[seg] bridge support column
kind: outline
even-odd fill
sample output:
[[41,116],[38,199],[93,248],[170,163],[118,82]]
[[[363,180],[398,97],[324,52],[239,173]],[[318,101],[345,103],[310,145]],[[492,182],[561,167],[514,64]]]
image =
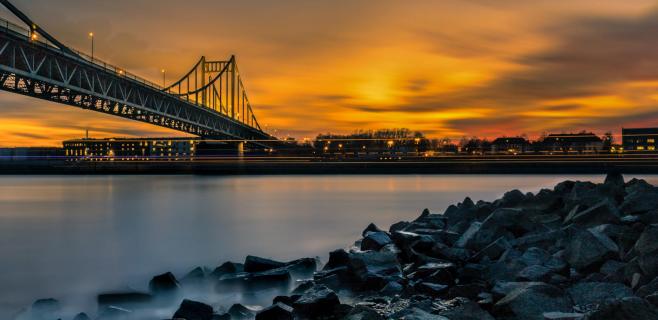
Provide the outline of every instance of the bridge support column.
[[237,145],[237,153],[238,157],[243,158],[244,156],[244,142],[238,142]]

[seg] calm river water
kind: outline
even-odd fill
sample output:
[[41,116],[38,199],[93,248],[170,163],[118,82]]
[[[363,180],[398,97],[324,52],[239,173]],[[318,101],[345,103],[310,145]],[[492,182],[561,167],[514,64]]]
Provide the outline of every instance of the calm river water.
[[[145,289],[152,275],[167,271],[180,275],[198,265],[215,266],[226,260],[242,260],[247,253],[284,260],[307,256],[325,257],[330,250],[347,246],[358,238],[363,228],[371,221],[384,228],[397,221],[413,219],[426,207],[437,213],[468,196],[474,199],[493,200],[512,188],[534,192],[544,187],[551,187],[565,179],[601,181],[604,176],[482,175],[385,176],[265,176],[231,177],[175,176],[0,176],[0,318],[4,319],[38,298],[52,297],[79,311],[95,311],[94,296],[100,291],[128,288]],[[658,182],[658,176],[644,176],[653,183]]]

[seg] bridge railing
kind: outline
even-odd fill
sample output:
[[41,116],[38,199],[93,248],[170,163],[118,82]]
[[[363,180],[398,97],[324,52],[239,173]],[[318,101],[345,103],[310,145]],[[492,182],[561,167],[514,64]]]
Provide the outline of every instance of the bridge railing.
[[[91,56],[81,51],[69,48],[69,50],[74,52],[83,60],[88,63],[90,63],[107,71],[115,73],[116,75],[128,78],[161,91],[164,87],[153,82],[140,77],[127,71],[123,68],[121,68]],[[0,28],[1,28],[14,33],[25,37],[29,41],[50,47],[59,49],[58,47],[46,39],[39,37],[33,37],[32,31],[26,28],[13,23],[5,19],[0,18]]]

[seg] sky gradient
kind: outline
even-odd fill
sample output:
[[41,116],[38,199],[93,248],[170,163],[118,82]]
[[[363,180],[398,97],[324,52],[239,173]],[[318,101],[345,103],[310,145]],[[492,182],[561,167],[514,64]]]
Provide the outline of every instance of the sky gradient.
[[[248,0],[234,1],[116,0],[112,1],[60,0],[16,0],[12,2],[66,45],[90,52],[89,31],[95,34],[95,56],[160,84],[160,69],[167,69],[167,78],[173,81],[189,69],[202,55],[219,61],[235,53],[257,118],[263,127],[279,136],[312,137],[321,132],[348,133],[355,130],[404,127],[425,132],[429,137],[495,136],[523,134],[536,137],[543,132],[608,131],[619,134],[622,127],[658,126],[658,5],[649,0],[549,0],[524,1],[518,0],[402,0]],[[94,137],[170,136],[182,134],[162,128],[0,91],[0,146],[35,145],[60,145],[62,139],[82,137],[87,128]],[[5,19],[11,15],[3,9],[0,13]]]

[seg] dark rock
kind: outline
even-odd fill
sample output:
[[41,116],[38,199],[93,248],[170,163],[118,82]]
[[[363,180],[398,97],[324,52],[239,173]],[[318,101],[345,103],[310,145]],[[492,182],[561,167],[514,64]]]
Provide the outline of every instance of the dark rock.
[[615,260],[607,260],[601,267],[599,271],[601,273],[607,276],[611,276],[616,274],[620,272],[626,265],[626,263]]
[[305,281],[300,282],[302,283],[297,284],[297,286],[293,289],[292,294],[301,294],[305,292],[307,290],[313,287],[314,284],[313,281],[307,280]]
[[349,255],[346,251],[342,249],[340,249],[330,252],[328,261],[323,268],[323,270],[327,270],[334,269],[340,267],[347,266],[349,263],[350,259]]
[[439,297],[445,295],[448,291],[449,287],[446,285],[439,284],[427,282],[421,282],[414,285],[414,288],[417,292],[434,297]]
[[[520,288],[527,286],[532,283],[526,282],[517,282],[497,281],[491,290],[492,295],[495,300],[499,300],[513,291]],[[539,282],[536,283],[539,284]]]
[[254,291],[276,288],[284,289],[289,287],[292,281],[292,277],[289,271],[284,268],[280,268],[278,269],[272,269],[267,271],[254,273],[249,274],[245,279],[246,289]]
[[605,235],[597,231],[591,229],[587,229],[576,234],[569,243],[565,253],[565,258],[570,265],[578,270],[582,270],[594,268],[598,269],[602,263],[609,259],[617,257],[619,249],[613,241]]
[[545,263],[551,259],[550,253],[545,250],[541,248],[535,247],[531,247],[526,250],[519,259],[521,262],[527,266],[541,265]]
[[454,286],[449,289],[448,293],[448,297],[451,299],[462,297],[467,298],[473,300],[477,300],[479,295],[487,289],[483,284],[479,283],[468,283],[466,284],[459,284]]
[[645,255],[653,253],[658,250],[658,224],[654,224],[646,227],[635,244],[634,249],[639,255]]
[[373,309],[369,307],[361,305],[357,305],[341,320],[385,320],[385,318]]
[[546,312],[558,311],[559,312],[570,312],[572,308],[571,302],[560,289],[554,286],[543,283],[529,283],[512,291],[494,305],[493,312],[495,316],[506,317],[514,319],[543,320],[543,314]]
[[127,310],[137,307],[142,307],[152,302],[152,297],[150,294],[137,292],[122,292],[118,293],[109,293],[99,294],[97,297],[97,302],[100,310],[107,306],[115,306],[120,308],[129,309]]
[[655,188],[651,187],[651,189],[637,188],[637,190],[627,191],[629,193],[625,196],[624,200],[620,206],[620,210],[626,215],[633,214],[641,214],[649,211],[658,208],[658,192]]
[[244,271],[249,273],[266,271],[283,267],[285,263],[264,258],[249,255],[246,258],[244,264]]
[[290,272],[291,276],[298,278],[310,278],[317,269],[317,260],[313,258],[303,258],[295,260],[286,263],[284,268]]
[[33,316],[40,317],[48,316],[49,317],[55,317],[60,312],[61,308],[60,302],[55,299],[49,298],[47,299],[41,299],[37,300],[32,304],[31,308],[31,312]]
[[532,265],[527,267],[520,271],[517,275],[517,280],[522,281],[531,281],[546,282],[550,280],[552,275],[552,270],[544,266],[540,265]]
[[400,283],[395,281],[392,281],[388,283],[379,291],[380,294],[390,296],[394,295],[399,294],[404,290],[404,288]]
[[408,320],[450,320],[447,318],[439,315],[433,314],[419,308],[411,308],[413,309],[407,311],[403,318],[399,318],[401,319]]
[[80,313],[79,313],[71,320],[91,320],[91,319],[86,313],[82,312]]
[[658,292],[645,296],[644,299],[650,303],[655,307],[658,307]]
[[643,299],[636,297],[627,297],[620,300],[615,300],[609,301],[603,305],[597,310],[587,314],[585,319],[592,320],[626,320],[649,319],[658,319],[658,313],[652,305]]
[[499,237],[498,239],[491,243],[483,249],[473,256],[472,261],[480,261],[484,257],[490,258],[488,259],[493,260],[498,258],[507,250],[512,247],[509,241],[504,237]]
[[392,241],[388,234],[384,232],[368,232],[365,237],[361,242],[361,250],[374,250],[376,251],[393,242]]
[[564,219],[564,224],[574,223],[585,227],[589,227],[609,223],[615,224],[620,222],[620,215],[618,209],[611,203],[609,199],[605,199],[590,208],[583,211],[571,214]]
[[658,277],[656,277],[650,282],[638,288],[636,292],[636,295],[643,298],[653,293],[658,292]]
[[604,179],[604,184],[622,188],[624,188],[625,182],[622,174],[617,172],[607,173],[605,180]]
[[206,277],[206,271],[204,268],[200,267],[196,267],[185,275],[181,280],[180,282],[183,284],[188,285],[198,285],[204,282],[204,281]]
[[232,320],[253,319],[256,313],[255,311],[249,308],[248,308],[241,304],[233,304],[229,309],[227,313],[229,314]]
[[226,262],[221,265],[213,270],[210,275],[216,278],[217,278],[224,275],[244,272],[244,268],[243,264],[239,263],[230,262]]
[[362,232],[362,237],[365,237],[367,233],[372,232],[383,232],[383,230],[382,230],[375,225],[374,223],[370,223]]
[[464,298],[455,298],[441,303],[441,309],[438,313],[439,315],[451,320],[495,320],[489,313],[485,311],[476,303]]
[[294,320],[293,312],[293,308],[289,306],[282,303],[277,303],[264,309],[257,313],[255,319],[258,320]]
[[585,315],[581,313],[563,312],[547,312],[543,314],[545,320],[582,320]]
[[314,318],[331,315],[336,307],[341,304],[340,303],[338,296],[330,289],[324,286],[315,286],[304,293],[293,305],[294,311],[302,317]]
[[149,289],[152,293],[156,294],[161,293],[170,293],[180,289],[180,285],[175,277],[171,272],[168,272],[163,274],[155,276],[150,280],[149,285]]
[[301,295],[299,294],[294,294],[296,295],[288,296],[276,296],[273,300],[272,304],[275,305],[273,304],[281,303],[286,305],[291,306],[294,302],[295,301],[301,297]]
[[173,316],[175,318],[182,318],[188,320],[213,320],[213,308],[206,304],[199,302],[186,299],[183,300],[178,309]]
[[525,195],[520,191],[516,189],[515,190],[509,191],[504,194],[502,199],[501,206],[504,207],[511,207],[515,206],[519,204],[525,199]]
[[585,306],[588,305],[605,303],[604,302],[609,299],[619,299],[633,296],[633,291],[625,285],[619,283],[597,282],[582,282],[574,285],[566,290],[575,305]]
[[380,252],[369,251],[365,252],[349,253],[349,269],[360,286],[363,286],[358,289],[376,290],[380,290],[390,281],[399,279],[402,275],[396,254],[388,252]]

